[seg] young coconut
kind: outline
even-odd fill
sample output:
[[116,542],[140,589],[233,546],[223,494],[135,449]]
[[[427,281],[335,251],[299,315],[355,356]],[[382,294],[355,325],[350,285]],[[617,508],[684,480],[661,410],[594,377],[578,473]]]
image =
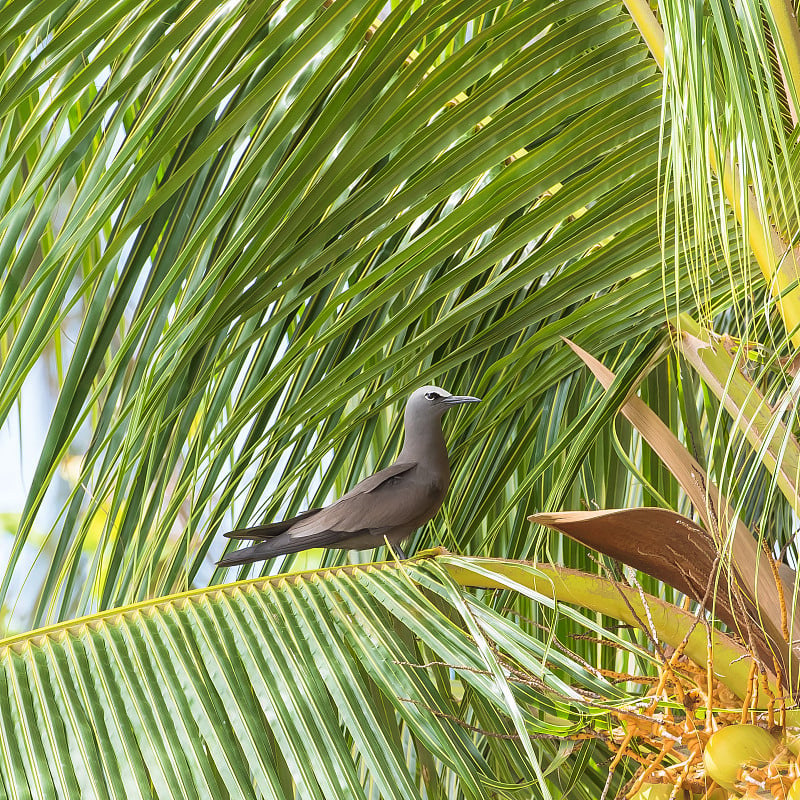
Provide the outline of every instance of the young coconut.
[[766,766],[776,755],[780,747],[779,742],[764,729],[754,725],[733,725],[718,729],[710,738],[704,751],[704,762],[707,775],[724,788],[730,791],[735,789],[735,784],[744,769]]

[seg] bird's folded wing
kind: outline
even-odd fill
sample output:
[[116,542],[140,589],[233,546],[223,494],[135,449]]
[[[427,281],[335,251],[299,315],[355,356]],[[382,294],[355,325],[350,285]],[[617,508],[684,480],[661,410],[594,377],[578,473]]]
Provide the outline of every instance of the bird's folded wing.
[[420,519],[429,519],[441,503],[441,494],[432,486],[410,479],[404,480],[396,473],[386,477],[378,484],[358,493],[350,492],[338,501],[307,520],[303,520],[292,527],[288,534],[292,539],[312,536],[323,531],[337,531],[347,535],[368,530],[377,535],[385,531],[415,524]]
[[400,476],[411,471],[417,466],[416,462],[397,462],[382,470],[370,476],[357,484],[337,501],[337,503],[355,496],[365,493],[369,493],[374,491],[387,483],[391,483]]
[[[317,516],[324,511],[330,510],[316,508],[304,512],[293,518],[263,525],[239,529],[224,534],[227,538],[243,540],[268,540],[293,528],[301,522]],[[341,498],[338,503],[364,493],[370,493],[386,484],[390,484],[400,476],[406,474],[415,467],[417,463],[396,463],[385,469],[378,472],[362,481]],[[325,530],[327,525],[323,524],[315,524],[313,528],[304,526],[304,534]],[[347,533],[356,529],[348,528]]]

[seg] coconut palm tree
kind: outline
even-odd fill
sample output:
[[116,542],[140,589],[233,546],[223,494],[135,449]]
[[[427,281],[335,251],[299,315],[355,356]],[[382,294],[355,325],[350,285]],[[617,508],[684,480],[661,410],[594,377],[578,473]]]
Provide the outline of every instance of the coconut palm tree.
[[[792,368],[798,318],[791,251],[798,215],[794,192],[797,25],[775,5],[686,7],[611,1],[248,0],[240,3],[10,0],[0,11],[0,187],[0,417],[7,420],[33,367],[45,357],[55,362],[60,386],[0,588],[9,613],[0,674],[0,791],[10,797],[595,797],[639,786],[673,757],[631,725],[667,712],[643,694],[652,679],[693,699],[709,641],[725,675],[708,678],[748,706],[793,685],[791,647],[780,669],[766,657],[783,645],[778,605],[749,525],[771,549],[793,552],[794,473],[780,468],[794,452]],[[400,448],[400,410],[408,392],[431,381],[484,402],[446,422],[454,479],[444,508],[410,543],[411,562],[396,562],[389,552],[309,551],[238,570],[218,571],[224,531],[322,504],[394,458]],[[729,629],[747,619],[763,649],[701,624],[702,611],[673,605],[690,589],[641,574],[633,586],[553,517],[534,527],[529,514],[653,505],[696,518],[753,613],[730,606]],[[616,414],[637,386],[642,399],[690,448],[744,527],[721,521],[680,469],[663,456],[663,446]],[[12,612],[26,554],[34,551],[43,576],[30,617]],[[569,337],[614,370],[606,394],[560,337]],[[698,321],[726,335],[711,366],[674,329],[705,342]],[[41,510],[61,473],[70,489],[56,521]]]

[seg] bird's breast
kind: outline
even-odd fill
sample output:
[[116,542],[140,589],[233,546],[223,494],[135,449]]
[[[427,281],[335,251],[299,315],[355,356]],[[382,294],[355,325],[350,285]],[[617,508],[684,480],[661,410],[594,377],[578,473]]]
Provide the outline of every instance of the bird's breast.
[[429,495],[433,497],[437,497],[439,496],[444,497],[449,487],[449,482],[441,479],[432,479],[427,486]]
[[424,485],[426,493],[432,503],[438,507],[443,501],[449,487],[449,474],[435,473],[430,473],[424,477]]

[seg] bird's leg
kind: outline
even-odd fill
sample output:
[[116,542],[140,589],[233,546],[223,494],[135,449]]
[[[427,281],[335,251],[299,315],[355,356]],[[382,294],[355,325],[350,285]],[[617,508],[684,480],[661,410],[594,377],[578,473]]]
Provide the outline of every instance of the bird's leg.
[[390,555],[391,555],[399,560],[405,560],[408,558],[399,544],[393,544],[389,541],[387,537],[384,537],[384,540]]

